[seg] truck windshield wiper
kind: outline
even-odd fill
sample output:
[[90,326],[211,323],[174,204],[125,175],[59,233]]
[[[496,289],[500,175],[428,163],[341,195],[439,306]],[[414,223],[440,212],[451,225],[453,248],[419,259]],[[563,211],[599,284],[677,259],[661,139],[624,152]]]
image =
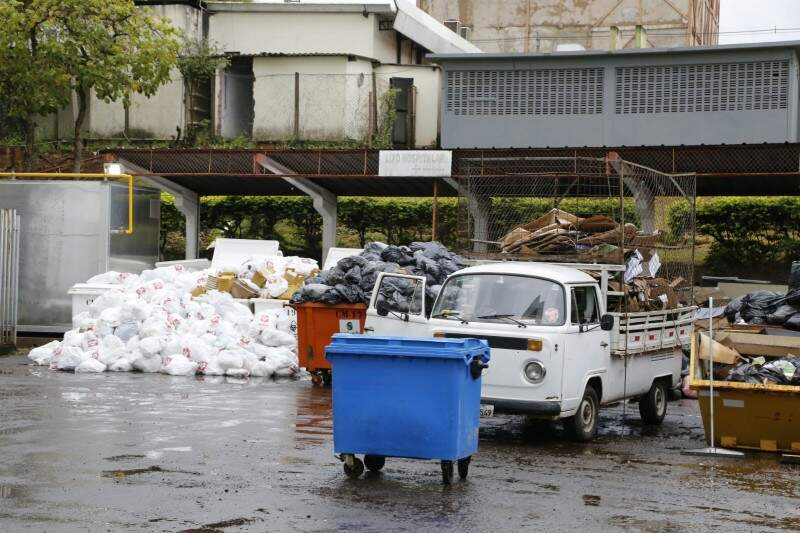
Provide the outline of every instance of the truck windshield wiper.
[[451,317],[460,319],[461,323],[468,324],[468,321],[460,317],[461,312],[452,310],[443,310],[443,311],[432,316],[431,318],[449,318]]
[[526,324],[514,318],[513,319],[514,314],[493,314],[491,315],[485,315],[476,317],[479,319],[506,319],[518,325],[518,327],[525,328],[528,326]]

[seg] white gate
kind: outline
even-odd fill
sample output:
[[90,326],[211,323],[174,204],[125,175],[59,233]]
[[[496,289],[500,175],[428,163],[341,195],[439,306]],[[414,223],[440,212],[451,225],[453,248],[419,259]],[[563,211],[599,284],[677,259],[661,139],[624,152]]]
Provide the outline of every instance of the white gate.
[[0,345],[15,345],[17,340],[18,283],[19,275],[19,256],[20,218],[15,209],[0,209]]

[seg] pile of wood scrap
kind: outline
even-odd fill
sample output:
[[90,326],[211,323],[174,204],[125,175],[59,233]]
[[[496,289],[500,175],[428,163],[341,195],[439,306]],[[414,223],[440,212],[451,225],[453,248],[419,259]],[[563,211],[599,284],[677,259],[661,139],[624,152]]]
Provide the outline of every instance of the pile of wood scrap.
[[505,235],[500,242],[503,253],[526,255],[551,254],[585,254],[587,260],[607,260],[620,255],[618,248],[624,237],[625,246],[644,248],[654,246],[660,241],[660,233],[647,234],[640,232],[635,225],[628,223],[623,226],[605,215],[595,215],[584,219],[560,209],[553,209],[528,224],[515,228]]

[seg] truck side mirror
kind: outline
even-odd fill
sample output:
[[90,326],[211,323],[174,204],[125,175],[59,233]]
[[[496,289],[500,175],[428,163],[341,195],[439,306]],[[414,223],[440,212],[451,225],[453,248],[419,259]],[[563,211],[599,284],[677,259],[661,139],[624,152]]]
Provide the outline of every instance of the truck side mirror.
[[603,314],[600,321],[600,326],[603,331],[609,331],[613,329],[614,325],[614,317],[609,314]]

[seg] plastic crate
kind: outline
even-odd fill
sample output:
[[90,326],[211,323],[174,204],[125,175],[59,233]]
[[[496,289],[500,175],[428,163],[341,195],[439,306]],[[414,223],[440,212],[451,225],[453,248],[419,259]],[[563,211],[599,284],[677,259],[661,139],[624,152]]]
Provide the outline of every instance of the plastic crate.
[[448,461],[466,460],[477,451],[478,441],[481,375],[491,356],[487,341],[474,339],[428,339],[355,335],[335,335],[325,354],[332,363],[335,374],[333,386],[333,427],[335,452],[349,456],[364,454],[370,457],[400,457]]

